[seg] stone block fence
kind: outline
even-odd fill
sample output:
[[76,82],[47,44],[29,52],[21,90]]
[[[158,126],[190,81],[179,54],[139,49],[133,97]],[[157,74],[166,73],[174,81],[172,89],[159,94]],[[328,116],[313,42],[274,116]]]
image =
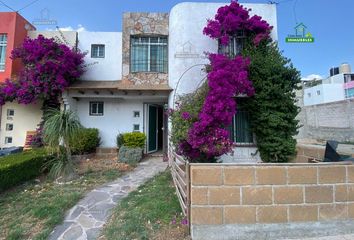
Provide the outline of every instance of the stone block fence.
[[189,194],[190,198],[188,204],[192,239],[277,239],[302,237],[306,236],[313,237],[338,233],[354,233],[354,181],[354,166],[350,163],[315,163],[265,164],[196,164],[190,163],[188,167],[190,177]]

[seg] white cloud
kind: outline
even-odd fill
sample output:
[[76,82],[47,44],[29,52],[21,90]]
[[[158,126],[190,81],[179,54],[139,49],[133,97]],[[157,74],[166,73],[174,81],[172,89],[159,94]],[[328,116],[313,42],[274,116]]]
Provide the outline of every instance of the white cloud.
[[[81,24],[78,24],[76,28],[72,27],[73,26],[61,27],[59,29],[61,31],[75,31],[80,32],[87,31],[85,27]],[[49,31],[56,31],[57,29],[46,29]]]
[[306,81],[312,80],[316,79],[314,80],[319,80],[323,79],[323,76],[322,76],[318,74],[311,74],[309,75],[304,77],[303,76],[301,80]]

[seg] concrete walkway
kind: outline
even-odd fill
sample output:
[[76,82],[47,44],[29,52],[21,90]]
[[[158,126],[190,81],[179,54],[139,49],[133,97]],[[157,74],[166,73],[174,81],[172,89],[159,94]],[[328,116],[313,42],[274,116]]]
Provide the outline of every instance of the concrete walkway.
[[121,199],[127,196],[129,192],[136,190],[139,186],[154,176],[163,171],[167,168],[167,163],[162,161],[162,157],[152,157],[140,163],[137,168],[113,182],[104,185],[90,192],[75,206],[68,212],[63,223],[55,228],[48,239],[55,240],[87,240],[96,239],[99,235],[100,231],[110,215],[111,211],[118,203]]
[[307,238],[295,239],[291,239],[294,240],[354,240],[354,234],[349,234],[347,235],[330,236],[324,237]]

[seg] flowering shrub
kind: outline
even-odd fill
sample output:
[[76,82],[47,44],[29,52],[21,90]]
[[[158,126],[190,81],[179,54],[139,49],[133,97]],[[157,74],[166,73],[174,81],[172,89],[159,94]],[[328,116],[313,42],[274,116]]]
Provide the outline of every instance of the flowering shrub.
[[57,42],[53,39],[49,39],[40,35],[35,39],[26,38],[22,46],[13,50],[11,59],[19,59],[23,62],[24,67],[18,77],[17,81],[6,80],[0,87],[0,104],[4,104],[7,101],[17,100],[20,104],[29,104],[39,99],[43,100],[56,99],[70,84],[81,76],[83,72],[84,54],[76,51],[63,44]]
[[232,1],[230,5],[228,5],[219,8],[214,20],[208,20],[208,25],[204,28],[203,33],[208,36],[214,39],[218,39],[223,45],[227,45],[229,43],[230,37],[236,35],[238,31],[244,31],[245,36],[252,36],[254,45],[258,45],[261,40],[269,39],[272,28],[268,23],[259,16],[255,15],[251,17],[249,15],[249,11],[252,9],[247,9],[242,6],[236,1]]
[[[177,152],[185,156],[191,161],[202,161],[213,162],[218,157],[232,150],[232,142],[229,137],[229,133],[225,128],[232,123],[232,119],[236,112],[236,102],[234,97],[238,95],[244,95],[251,96],[255,93],[252,83],[249,79],[248,69],[250,64],[250,59],[246,57],[238,56],[231,58],[222,54],[209,54],[210,64],[210,70],[207,77],[208,89],[200,107],[200,98],[196,98],[188,104],[182,103],[180,107],[172,114],[172,141],[177,147]],[[229,5],[219,8],[215,17],[215,19],[209,20],[203,31],[204,34],[218,40],[222,45],[227,45],[231,37],[236,36],[240,31],[257,46],[262,40],[269,39],[272,27],[258,16],[249,17],[249,9],[245,9],[236,1],[232,1]],[[186,111],[186,108],[193,109],[193,113]]]

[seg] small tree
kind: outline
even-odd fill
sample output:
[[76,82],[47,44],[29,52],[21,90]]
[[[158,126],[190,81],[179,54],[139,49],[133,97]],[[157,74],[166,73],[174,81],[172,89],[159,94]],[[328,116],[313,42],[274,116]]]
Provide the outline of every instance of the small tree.
[[50,173],[54,178],[62,177],[69,178],[74,175],[74,170],[71,157],[71,149],[70,142],[72,140],[82,127],[80,123],[78,118],[74,112],[66,110],[62,111],[55,109],[49,109],[47,112],[47,119],[44,124],[43,130],[44,136],[44,141],[51,150],[57,155],[57,159],[55,159],[53,165],[51,166]]
[[246,105],[250,113],[251,127],[256,136],[257,146],[263,161],[268,162],[288,162],[296,153],[296,140],[292,137],[297,134],[298,124],[298,120],[295,119],[300,109],[295,105],[296,101],[295,90],[299,88],[298,84],[300,81],[300,73],[294,68],[289,59],[283,57],[276,44],[269,41],[263,41],[256,47],[252,44],[248,44],[243,54],[251,59],[249,71],[255,90],[255,95],[247,101]]

